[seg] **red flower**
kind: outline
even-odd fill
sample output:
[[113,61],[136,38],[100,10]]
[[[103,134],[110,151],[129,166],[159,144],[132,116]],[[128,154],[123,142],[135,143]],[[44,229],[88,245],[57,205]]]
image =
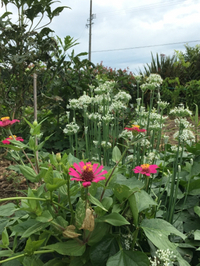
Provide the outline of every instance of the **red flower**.
[[89,161],[88,163],[84,163],[82,160],[79,164],[75,163],[73,165],[75,169],[75,170],[72,168],[68,169],[70,170],[69,175],[74,176],[74,177],[70,179],[72,180],[84,182],[81,184],[85,187],[87,187],[91,185],[91,182],[95,182],[96,183],[100,181],[105,179],[104,175],[108,172],[105,170],[100,173],[100,172],[103,168],[103,165],[101,165],[98,169],[98,164],[94,164],[92,165]]
[[20,122],[20,120],[14,119],[15,120],[10,120],[10,117],[2,117],[1,120],[3,121],[0,121],[0,127],[8,127],[17,122]]
[[146,130],[144,129],[140,129],[140,126],[138,125],[132,125],[132,127],[131,128],[125,127],[125,129],[129,131],[141,133],[142,132],[146,132]]
[[137,166],[133,169],[134,173],[140,173],[147,176],[150,176],[150,174],[154,174],[157,173],[157,170],[155,169],[159,168],[158,165],[154,165],[144,164],[140,166]]
[[12,139],[23,142],[25,140],[20,137],[16,137],[15,134],[12,138],[12,136],[10,136],[1,142],[4,144],[10,144],[10,140],[14,140]]

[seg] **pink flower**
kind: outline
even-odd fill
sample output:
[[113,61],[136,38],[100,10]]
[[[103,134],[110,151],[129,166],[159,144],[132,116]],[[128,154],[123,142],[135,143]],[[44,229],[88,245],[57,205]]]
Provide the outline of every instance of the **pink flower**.
[[125,127],[126,130],[131,131],[134,133],[146,132],[146,130],[144,129],[140,129],[140,126],[138,125],[132,125],[132,127],[131,128]]
[[133,169],[134,173],[140,173],[147,176],[150,176],[150,174],[154,174],[157,173],[157,170],[155,169],[159,168],[158,165],[154,165],[144,164],[140,166],[137,166]]
[[8,127],[17,122],[20,122],[20,120],[14,119],[15,120],[10,120],[10,117],[2,117],[1,120],[3,121],[0,121],[0,127]]
[[104,175],[108,172],[105,170],[101,172],[99,172],[103,169],[103,165],[102,164],[99,168],[97,163],[92,165],[91,162],[85,163],[82,160],[79,164],[75,163],[74,162],[73,166],[75,169],[75,170],[72,168],[68,169],[70,170],[69,175],[74,176],[74,177],[70,179],[72,180],[84,182],[81,184],[85,187],[87,187],[91,185],[91,182],[95,182],[96,183],[100,181],[105,179]]
[[[1,142],[4,144],[10,144],[10,140],[16,139],[15,140],[23,142],[25,140],[20,137],[16,137],[15,134],[12,138],[12,136],[10,136]],[[14,138],[13,139],[13,137],[14,137]]]

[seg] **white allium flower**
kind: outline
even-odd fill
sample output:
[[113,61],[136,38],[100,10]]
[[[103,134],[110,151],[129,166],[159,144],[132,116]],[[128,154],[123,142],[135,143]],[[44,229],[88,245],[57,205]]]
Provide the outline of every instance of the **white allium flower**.
[[93,103],[100,104],[100,105],[103,104],[107,103],[111,101],[111,98],[109,93],[102,95],[95,95],[95,96],[92,100]]
[[92,120],[93,121],[99,121],[103,118],[102,117],[99,113],[90,113],[92,114],[88,114],[88,119]]
[[188,121],[186,120],[188,119],[184,118],[179,117],[181,118],[177,118],[173,121],[175,121],[176,126],[180,128],[181,127],[183,129],[187,129],[195,126],[193,125]]
[[106,149],[108,149],[112,147],[112,144],[111,143],[107,141],[106,143],[106,141],[102,141],[101,144],[102,147]]
[[80,105],[79,107],[79,100],[77,99],[70,99],[69,101],[69,105],[67,105],[67,108],[75,109],[79,109]]
[[163,136],[164,142],[164,144],[167,144],[169,139],[169,136],[165,135]]
[[120,133],[122,134],[119,134],[119,138],[122,138],[126,140],[131,141],[133,139],[133,135],[131,131],[130,131],[125,130]]
[[[172,147],[171,145],[171,149],[173,152],[177,152],[178,150],[178,146],[177,145],[173,145]],[[182,152],[182,147],[179,146],[179,152]]]
[[137,98],[136,100],[137,104],[137,106],[140,106],[141,102],[141,98]]
[[150,152],[147,156],[147,161],[150,163],[152,163],[155,158],[156,160],[160,158],[159,154],[155,152]]
[[151,75],[147,78],[147,82],[154,85],[156,87],[158,87],[162,84],[163,80],[159,74],[149,74]]
[[112,92],[113,89],[116,83],[115,81],[108,81],[104,82],[105,83],[99,85],[99,87],[95,88],[94,91],[96,94],[106,94]]
[[105,116],[102,116],[102,120],[107,123],[110,123],[113,119],[114,121],[114,116],[110,114],[106,114]]
[[162,266],[160,265],[165,266],[172,266],[175,264],[173,263],[177,261],[177,258],[173,251],[171,251],[168,249],[166,250],[157,250],[153,259],[153,261],[150,257],[149,259],[151,264],[151,266],[159,266],[157,265]]
[[186,129],[183,129],[180,133],[180,131],[175,132],[173,136],[176,140],[176,138],[180,138],[180,141],[183,142],[183,141],[187,143],[187,144],[191,146],[194,141],[195,143],[195,137],[194,133],[190,130]]
[[114,97],[114,99],[118,101],[119,100],[126,103],[129,102],[130,98],[131,100],[131,95],[123,91],[121,91],[117,93]]
[[137,82],[141,82],[143,77],[142,75],[138,75],[134,76],[134,77]]
[[185,107],[182,105],[178,107],[173,108],[175,109],[170,110],[169,114],[172,115],[179,117],[187,117],[191,115],[192,115],[192,111],[189,110],[187,106],[187,108],[183,108]]
[[154,90],[155,88],[154,84],[145,83],[140,86],[140,87],[143,92],[145,92],[147,90]]
[[72,135],[77,133],[79,129],[79,127],[74,121],[66,125],[65,130],[64,128],[63,132],[68,135]]
[[163,110],[169,105],[169,103],[164,101],[158,101],[157,103],[159,107]]
[[148,139],[143,139],[140,141],[140,145],[143,147],[149,147],[150,145],[150,143]]
[[130,250],[131,249],[131,245],[133,240],[133,236],[130,234],[125,234],[127,235],[123,234],[122,237],[124,241],[122,242],[124,242],[124,246],[125,250]]
[[126,110],[127,107],[120,101],[113,101],[109,108],[109,110],[110,112],[115,111],[115,112],[119,111],[123,109]]

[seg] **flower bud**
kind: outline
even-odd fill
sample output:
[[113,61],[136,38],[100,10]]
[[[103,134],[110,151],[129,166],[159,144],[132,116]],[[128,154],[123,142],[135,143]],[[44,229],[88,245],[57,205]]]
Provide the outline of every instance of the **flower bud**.
[[37,120],[34,120],[33,125],[35,128],[38,124]]
[[61,154],[60,153],[56,153],[56,159],[59,164],[61,161]]

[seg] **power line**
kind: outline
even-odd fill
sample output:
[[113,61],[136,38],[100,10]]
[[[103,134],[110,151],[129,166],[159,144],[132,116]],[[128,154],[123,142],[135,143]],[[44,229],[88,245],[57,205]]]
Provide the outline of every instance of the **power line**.
[[101,52],[110,52],[124,50],[140,49],[147,48],[162,46],[173,45],[187,43],[196,42],[200,42],[200,40],[195,40],[193,41],[189,41],[181,42],[173,43],[159,44],[155,45],[141,46],[134,47],[124,48],[114,49],[102,50],[96,51],[92,51],[92,53]]

